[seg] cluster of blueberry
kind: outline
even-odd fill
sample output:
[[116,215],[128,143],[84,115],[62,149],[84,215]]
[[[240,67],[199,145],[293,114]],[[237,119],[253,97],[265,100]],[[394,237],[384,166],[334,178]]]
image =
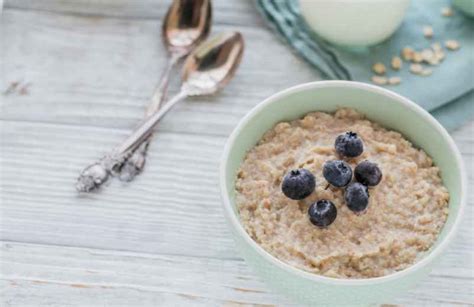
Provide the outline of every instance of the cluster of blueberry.
[[[369,161],[364,161],[358,164],[354,170],[354,176],[356,181],[351,183],[353,175],[353,171],[348,163],[342,160],[332,160],[325,163],[323,167],[323,175],[329,184],[339,188],[346,187],[344,197],[346,204],[350,210],[358,214],[362,213],[367,208],[369,201],[369,194],[368,187],[377,185],[382,180],[382,173],[377,165]],[[300,200],[309,196],[315,190],[316,182],[314,175],[309,170],[301,168],[301,169],[292,170],[284,177],[282,185],[282,192],[289,198],[296,200]],[[337,207],[329,200],[322,199],[318,201],[310,206],[308,212],[310,221],[315,225],[319,227],[326,227],[333,223],[337,215]],[[348,132],[338,136],[335,142],[335,151],[342,157],[353,158],[358,156],[363,153],[364,147],[361,139],[355,132]]]

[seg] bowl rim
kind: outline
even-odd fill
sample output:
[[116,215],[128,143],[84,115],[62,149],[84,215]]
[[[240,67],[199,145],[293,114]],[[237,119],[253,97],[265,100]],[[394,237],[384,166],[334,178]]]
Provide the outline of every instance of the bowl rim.
[[[387,89],[365,83],[352,81],[332,80],[330,81],[315,81],[294,86],[278,92],[265,99],[250,110],[239,122],[227,140],[221,157],[219,175],[219,184],[224,212],[239,236],[265,260],[288,273],[311,281],[333,285],[359,286],[364,285],[372,285],[395,280],[410,274],[432,262],[439,254],[445,250],[458,228],[465,207],[466,199],[467,176],[461,155],[454,141],[446,130],[432,115],[409,99]],[[253,117],[264,110],[266,106],[288,95],[310,89],[326,88],[328,87],[345,87],[359,89],[390,97],[395,101],[416,113],[427,121],[447,143],[460,169],[461,181],[461,191],[459,209],[452,226],[441,242],[425,256],[412,265],[404,269],[385,276],[361,279],[334,278],[307,272],[292,266],[278,259],[266,251],[251,238],[245,230],[238,217],[234,212],[228,194],[226,183],[227,172],[226,168],[229,155],[237,137]]]

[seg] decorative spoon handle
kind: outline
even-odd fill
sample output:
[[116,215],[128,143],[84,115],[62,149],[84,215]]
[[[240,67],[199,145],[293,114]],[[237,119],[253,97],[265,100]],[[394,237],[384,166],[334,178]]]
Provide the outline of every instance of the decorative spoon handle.
[[151,102],[148,106],[145,113],[145,117],[147,117],[158,111],[160,107],[166,96],[166,94],[172,69],[183,56],[179,54],[173,53],[169,59],[165,69],[163,72],[159,82],[152,95]]
[[130,151],[134,150],[153,133],[153,129],[156,125],[168,111],[170,111],[172,107],[182,100],[188,96],[187,91],[182,88],[181,91],[172,98],[166,103],[156,112],[150,116],[145,119],[134,131],[114,152],[115,155],[123,155]]
[[[146,160],[146,155],[149,144],[152,138],[151,134],[137,149],[130,154],[123,164],[120,170],[119,179],[127,182],[132,180],[143,170]],[[147,108],[145,114],[145,119],[159,110],[166,95],[170,74],[172,69],[183,55],[181,54],[173,53],[170,58],[158,85],[155,90],[150,103]]]
[[183,87],[180,92],[176,95],[157,112],[143,121],[141,125],[136,128],[132,134],[128,137],[110,154],[105,156],[101,159],[85,168],[81,173],[76,184],[76,189],[80,192],[88,192],[93,190],[105,183],[111,174],[113,175],[117,174],[125,161],[135,149],[139,146],[153,133],[153,129],[166,113],[171,110],[172,107],[189,95]]

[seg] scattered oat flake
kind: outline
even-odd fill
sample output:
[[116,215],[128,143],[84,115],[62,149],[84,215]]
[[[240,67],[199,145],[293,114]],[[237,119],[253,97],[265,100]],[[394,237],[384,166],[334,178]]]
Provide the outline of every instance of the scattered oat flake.
[[434,34],[433,28],[430,26],[424,26],[423,29],[423,33],[426,38],[432,38]]
[[428,62],[429,62],[434,59],[435,59],[435,53],[430,49],[425,49],[421,51],[421,55],[423,59],[423,61]]
[[433,57],[425,61],[431,65],[438,65],[440,63],[440,59],[436,56],[438,55],[434,55]]
[[446,17],[450,17],[454,15],[454,12],[451,7],[443,7],[441,10],[441,12],[442,16]]
[[402,59],[400,57],[396,56],[392,58],[391,63],[391,67],[395,70],[399,70],[402,66]]
[[450,50],[456,50],[460,48],[460,45],[458,41],[454,40],[448,40],[446,41],[445,42],[445,46]]
[[414,52],[413,55],[412,61],[416,63],[421,63],[423,60],[423,58],[420,52]]
[[388,84],[393,85],[397,85],[401,83],[401,78],[399,77],[390,77],[388,80]]
[[414,73],[415,74],[420,74],[423,70],[423,66],[420,64],[411,64],[410,67],[410,72]]
[[386,77],[380,76],[372,76],[372,78],[371,79],[374,84],[381,85],[386,85],[388,83],[388,79]]
[[426,68],[427,69],[423,69],[420,74],[420,75],[424,76],[428,76],[432,74],[433,70],[432,69]]
[[381,75],[386,73],[386,69],[385,65],[379,62],[380,63],[376,63],[372,66],[372,70],[376,73]]
[[402,58],[407,61],[411,61],[413,58],[414,50],[410,47],[406,46],[408,47],[404,47],[401,52]]
[[439,61],[443,61],[445,57],[445,53],[441,50],[437,51],[435,51],[435,55],[438,60]]

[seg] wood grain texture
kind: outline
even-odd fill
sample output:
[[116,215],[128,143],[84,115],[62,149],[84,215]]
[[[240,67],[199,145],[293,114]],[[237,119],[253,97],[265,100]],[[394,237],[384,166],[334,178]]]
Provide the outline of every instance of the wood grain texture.
[[[30,10],[56,13],[62,15],[69,15],[85,17],[113,17],[123,19],[151,19],[157,21],[162,19],[168,7],[170,1],[140,0],[131,1],[127,0],[102,0],[98,1],[84,0],[44,0],[40,1],[30,0],[5,0],[5,8],[10,9]],[[213,8],[213,23],[220,25],[234,25],[252,27],[261,27],[265,24],[262,19],[256,17],[256,8],[250,3],[254,0],[232,1],[221,0],[212,2]]]
[[[52,14],[47,12],[8,10],[4,11],[4,51],[5,89],[13,82],[19,81],[29,84],[28,95],[11,94],[4,96],[5,106],[0,116],[4,119],[122,128],[133,128],[143,115],[143,110],[157,81],[160,70],[165,64],[166,52],[157,38],[160,21],[105,18],[98,19]],[[219,95],[194,99],[176,107],[172,116],[167,116],[160,125],[160,130],[203,134],[228,135],[235,124],[249,109],[264,98],[280,90],[299,83],[313,81],[318,78],[318,74],[307,68],[304,62],[300,60],[270,32],[264,28],[239,27],[216,24],[213,28],[214,33],[226,30],[241,30],[246,41],[245,55],[235,79]],[[178,76],[170,86],[170,95],[178,90]],[[297,73],[288,78],[288,67]]]
[[[249,270],[236,251],[223,217],[219,198],[217,170],[221,152],[227,136],[242,116],[266,96],[294,84],[315,80],[320,77],[265,28],[250,1],[215,1],[215,31],[242,30],[247,44],[244,60],[235,80],[219,95],[187,102],[173,110],[162,123],[151,147],[146,172],[129,185],[114,181],[100,193],[78,197],[73,187],[76,176],[83,166],[97,158],[122,139],[134,127],[141,116],[165,59],[165,52],[156,36],[161,17],[168,1],[131,1],[47,0],[41,1],[20,0],[6,2],[2,22],[1,86],[6,90],[15,80],[27,85],[25,92],[17,89],[0,97],[0,240],[0,306],[201,306],[292,305],[287,299],[273,292]],[[460,232],[430,276],[411,292],[388,303],[410,306],[468,306],[474,304],[474,231],[474,197],[470,195]],[[452,134],[465,159],[471,187],[474,180],[474,121]],[[171,93],[176,92],[178,85],[176,78],[171,86]]]

